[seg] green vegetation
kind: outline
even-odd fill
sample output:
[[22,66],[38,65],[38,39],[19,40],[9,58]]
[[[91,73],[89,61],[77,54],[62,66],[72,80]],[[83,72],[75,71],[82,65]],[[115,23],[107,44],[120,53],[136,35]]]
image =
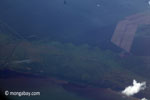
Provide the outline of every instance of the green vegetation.
[[[71,79],[76,79],[76,78],[85,80],[94,79],[93,75],[96,77],[102,75],[107,71],[111,71],[112,69],[116,69],[120,67],[120,66],[117,62],[117,55],[114,54],[110,51],[101,51],[101,49],[97,47],[91,47],[88,45],[76,46],[70,43],[68,44],[64,44],[57,42],[51,42],[45,43],[40,42],[42,43],[33,43],[28,45],[25,43],[20,44],[20,45],[16,50],[13,57],[12,56],[12,60],[17,60],[28,59],[26,58],[32,59],[34,64],[30,64],[33,71],[41,70],[45,71],[43,72],[48,74],[55,75],[59,75],[63,77],[67,77]],[[26,67],[23,64],[21,68]],[[40,66],[36,66],[38,65],[36,63],[40,64]],[[18,68],[16,65],[14,67]]]
[[[120,61],[122,61],[119,56],[115,53],[109,50],[105,50],[105,51],[102,50],[98,47],[92,47],[87,44],[83,45],[78,45],[78,46],[71,43],[62,43],[55,41],[46,41],[48,42],[43,41],[33,42],[21,41],[20,45],[17,47],[7,67],[8,68],[18,71],[23,72],[27,72],[40,75],[51,76],[67,80],[73,82],[78,82],[86,84],[88,84],[96,86],[102,86],[107,88],[110,87],[114,89],[117,89],[122,88],[127,84],[126,80],[131,80],[136,76],[133,74],[131,74],[131,72],[124,68]],[[29,63],[12,63],[15,61],[20,61],[25,59],[29,59],[33,62]]]
[[[131,81],[135,78],[138,79],[142,79],[136,74],[135,74],[133,70],[128,70],[133,68],[131,67],[136,65],[139,66],[141,65],[135,62],[139,60],[133,60],[134,58],[131,60],[121,58],[115,53],[110,50],[102,50],[98,47],[93,47],[87,44],[81,45],[75,45],[71,43],[61,43],[57,41],[46,41],[42,40],[29,42],[24,40],[17,41],[13,40],[15,41],[7,45],[2,45],[5,47],[10,47],[9,45],[12,44],[18,44],[15,50],[11,56],[7,55],[7,53],[3,53],[5,57],[9,56],[9,60],[8,60],[6,65],[5,66],[1,66],[1,70],[3,67],[8,68],[16,71],[23,72],[27,72],[29,73],[55,77],[73,82],[78,82],[86,84],[88,84],[96,86],[102,86],[106,88],[118,89],[123,88]],[[28,59],[32,61],[28,63],[24,62],[20,63],[15,63],[16,61],[20,61]],[[10,52],[12,49],[9,49],[9,51],[3,51],[6,52]],[[4,59],[1,58],[1,62],[3,60],[7,60],[6,58]],[[7,35],[5,36],[3,37],[7,37]],[[15,46],[12,46],[13,49],[14,47]],[[7,40],[2,40],[5,41]],[[135,68],[134,66],[133,69]]]

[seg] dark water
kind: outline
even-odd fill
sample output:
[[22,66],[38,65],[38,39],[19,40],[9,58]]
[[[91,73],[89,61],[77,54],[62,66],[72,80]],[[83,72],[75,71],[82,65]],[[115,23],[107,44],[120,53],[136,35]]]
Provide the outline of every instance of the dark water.
[[[1,77],[0,80],[1,83],[0,84],[1,93],[0,98],[2,100],[40,100],[44,99],[57,100],[68,100],[72,99],[73,100],[102,100],[100,99],[107,100],[137,100],[136,98],[128,97],[123,97],[123,95],[116,91],[114,91],[110,89],[98,88],[90,86],[80,84],[72,83],[63,80],[59,80],[51,77],[47,78],[41,77],[43,78],[37,77],[33,77],[32,75],[22,74],[13,71],[9,71],[10,73],[11,76],[7,77],[8,78]],[[9,91],[13,92],[17,91],[20,92],[24,91],[29,92],[36,91],[40,92],[40,96],[35,96],[31,97],[25,96],[18,97],[20,96],[6,96],[4,95],[5,91]],[[3,71],[3,73],[7,73],[8,71]],[[19,77],[13,77],[17,75]]]

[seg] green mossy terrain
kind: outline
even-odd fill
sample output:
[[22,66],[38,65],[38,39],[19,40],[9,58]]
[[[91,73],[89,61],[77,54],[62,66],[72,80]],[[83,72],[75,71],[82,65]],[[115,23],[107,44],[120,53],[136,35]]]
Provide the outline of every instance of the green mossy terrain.
[[[78,46],[71,43],[62,43],[55,41],[43,41],[45,40],[35,41],[30,42],[28,41],[20,40],[15,50],[10,57],[6,65],[1,67],[12,69],[21,72],[28,72],[30,73],[48,76],[52,76],[63,79],[75,82],[82,82],[88,84],[92,84],[96,86],[102,86],[108,88],[110,87],[114,89],[119,89],[124,87],[130,81],[136,77],[136,75],[128,70],[126,68],[125,64],[127,64],[128,63],[123,64],[124,59],[119,57],[119,55],[109,50],[105,50],[105,51],[102,50],[98,47],[92,47],[87,44],[83,45],[78,45]],[[24,60],[27,59],[31,60],[31,62],[14,63],[17,61],[21,61]],[[15,41],[14,44],[17,44],[18,41]],[[129,60],[132,61],[132,59]],[[7,44],[6,47],[8,46]],[[7,54],[6,57],[8,56]]]
[[1,64],[0,68],[1,70],[7,68],[18,72],[27,73],[37,74],[40,75],[56,77],[56,78],[66,80],[70,82],[80,83],[97,87],[110,88],[114,90],[121,90],[128,85],[131,84],[133,79],[137,79],[139,81],[147,81],[147,83],[150,83],[149,77],[150,75],[148,72],[148,67],[147,63],[143,62],[149,57],[130,55],[126,57],[120,57],[119,54],[110,50],[102,50],[98,47],[94,47],[87,44],[81,45],[75,45],[71,43],[62,43],[57,41],[43,40],[36,40],[30,41],[22,39],[17,39],[19,38],[12,36],[14,35],[5,34],[1,32],[0,35],[0,44],[2,48],[0,52],[1,56],[0,57],[0,64]]

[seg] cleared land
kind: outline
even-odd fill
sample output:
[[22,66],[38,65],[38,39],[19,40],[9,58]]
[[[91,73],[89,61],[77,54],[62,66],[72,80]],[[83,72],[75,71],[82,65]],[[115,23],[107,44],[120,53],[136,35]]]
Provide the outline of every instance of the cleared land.
[[131,49],[135,34],[137,30],[139,25],[145,25],[150,24],[150,13],[140,13],[138,14],[132,15],[125,18],[125,20],[120,21],[117,25],[113,35],[111,41],[112,42],[119,47],[123,49],[128,52],[130,52],[130,48]]

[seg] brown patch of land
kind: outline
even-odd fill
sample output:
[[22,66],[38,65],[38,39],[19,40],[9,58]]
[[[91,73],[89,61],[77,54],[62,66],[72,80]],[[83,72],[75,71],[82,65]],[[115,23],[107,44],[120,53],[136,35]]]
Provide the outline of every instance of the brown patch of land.
[[114,44],[128,52],[130,52],[131,47],[134,39],[135,34],[139,25],[144,24],[150,24],[150,14],[148,13],[138,13],[140,14],[136,14],[126,17],[125,20],[120,21],[117,25],[111,40]]

